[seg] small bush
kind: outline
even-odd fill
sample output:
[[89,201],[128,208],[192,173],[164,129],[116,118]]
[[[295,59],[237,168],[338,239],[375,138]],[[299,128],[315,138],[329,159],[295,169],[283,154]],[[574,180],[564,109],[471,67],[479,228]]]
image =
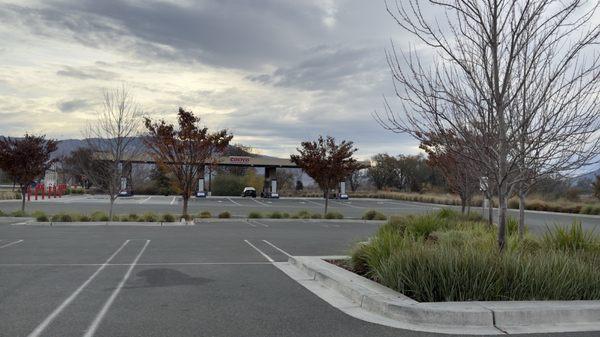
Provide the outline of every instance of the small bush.
[[52,216],[51,219],[52,222],[72,222],[73,220],[72,216],[70,214],[62,213],[57,213]]
[[519,199],[515,198],[512,198],[508,200],[508,208],[515,209],[519,209]]
[[315,213],[311,215],[310,218],[313,219],[321,219],[322,217],[323,216],[319,213]]
[[103,212],[98,211],[91,213],[91,217],[92,221],[108,221],[109,219],[107,214]]
[[301,210],[296,214],[296,218],[301,219],[310,219],[311,215],[309,211],[305,210]]
[[143,214],[143,220],[146,222],[154,222],[158,221],[158,217],[156,213],[152,212],[148,212]]
[[290,218],[290,214],[286,212],[283,212],[282,214],[282,218],[286,219]]
[[222,212],[218,214],[218,218],[231,218],[231,214],[229,212],[225,211],[226,212]]
[[139,219],[138,215],[134,213],[131,213],[127,216],[129,217],[129,221],[130,221],[134,222],[139,220]]
[[6,216],[6,213],[1,210],[0,211],[0,216]]
[[120,217],[120,221],[123,222],[129,222],[129,220],[130,220],[128,215],[121,215]]
[[37,210],[39,211],[35,211],[32,213],[32,217],[35,217],[37,222],[45,222],[49,221],[49,219],[47,215],[42,211],[41,211]]
[[175,217],[172,214],[168,213],[164,213],[161,220],[163,222],[173,222],[175,221]]
[[343,214],[342,214],[338,212],[333,211],[331,212],[326,213],[325,218],[326,219],[342,219],[344,218]]
[[92,219],[88,216],[84,214],[83,214],[79,216],[78,221],[83,222],[90,222],[91,220]]
[[370,210],[366,212],[365,212],[362,217],[363,220],[386,220],[387,218],[384,214],[375,210]]
[[275,219],[280,219],[282,218],[282,214],[281,213],[276,211],[277,212],[274,212],[270,214],[270,218]]
[[261,218],[263,217],[261,213],[259,212],[250,212],[248,216],[248,218],[257,219]]
[[199,213],[198,217],[201,218],[212,218],[212,214],[208,211],[203,211]]
[[20,210],[16,210],[16,211],[11,212],[11,216],[14,217],[25,217],[29,215],[25,212]]

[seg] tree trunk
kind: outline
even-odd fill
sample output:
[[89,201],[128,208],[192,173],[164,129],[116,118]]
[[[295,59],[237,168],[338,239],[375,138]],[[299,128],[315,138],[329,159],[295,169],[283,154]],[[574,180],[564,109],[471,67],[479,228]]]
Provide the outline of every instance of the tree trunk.
[[182,217],[187,221],[189,217],[188,212],[188,205],[189,197],[188,195],[184,195],[182,196],[183,200],[183,206]]
[[464,199],[461,195],[460,200],[461,198],[461,212],[464,216],[465,213],[466,207],[466,202],[465,197]]
[[501,252],[504,250],[506,242],[506,231],[507,209],[507,199],[506,186],[502,185],[499,189],[499,206],[498,241],[498,246]]
[[111,194],[110,199],[109,214],[109,218],[107,224],[113,221],[113,210],[114,202],[116,198],[113,194],[112,196]]
[[330,190],[326,190],[325,193],[325,201],[324,216],[327,214],[328,208],[329,191]]
[[27,187],[25,186],[21,186],[22,201],[21,206],[21,211],[24,212],[25,210],[26,197]]
[[521,240],[524,238],[525,232],[525,193],[522,188],[521,190],[520,188],[519,195],[519,229],[518,227],[519,240]]
[[471,199],[468,199],[467,202],[467,215],[470,215],[471,211]]
[[487,199],[489,203],[488,206],[488,224],[491,228],[493,225],[493,205],[491,197]]

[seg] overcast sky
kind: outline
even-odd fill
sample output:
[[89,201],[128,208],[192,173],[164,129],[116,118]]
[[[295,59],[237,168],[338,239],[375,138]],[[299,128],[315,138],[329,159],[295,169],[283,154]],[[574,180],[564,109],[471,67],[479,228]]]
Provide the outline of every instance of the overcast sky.
[[98,112],[103,88],[119,87],[125,81],[148,116],[173,120],[179,106],[198,113],[209,128],[228,128],[234,135],[234,142],[255,147],[263,154],[286,156],[294,151],[299,142],[323,134],[355,141],[362,159],[378,152],[401,153],[417,153],[416,143],[408,137],[385,132],[370,116],[373,111],[382,109],[382,95],[391,95],[393,89],[384,54],[392,39],[399,44],[405,43],[404,34],[387,13],[383,1],[342,0],[129,0],[0,1],[0,135],[19,136],[26,132],[43,133],[59,139],[81,138],[81,129]]

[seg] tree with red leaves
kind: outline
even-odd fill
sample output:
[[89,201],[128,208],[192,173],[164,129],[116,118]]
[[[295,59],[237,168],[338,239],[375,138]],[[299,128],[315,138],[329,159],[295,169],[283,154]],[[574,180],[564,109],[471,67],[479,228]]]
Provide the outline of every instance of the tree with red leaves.
[[291,155],[291,161],[304,170],[318,185],[324,193],[325,201],[324,215],[327,213],[329,195],[331,190],[336,188],[339,183],[346,180],[352,173],[363,167],[353,156],[357,149],[353,148],[353,142],[345,140],[336,145],[335,138],[328,136],[324,138],[320,135],[317,141],[306,141],[301,143],[301,147],[297,149],[299,155]]
[[36,136],[27,134],[22,138],[18,138],[4,137],[0,138],[0,168],[20,187],[22,198],[21,210],[24,211],[27,191],[28,187],[37,179],[43,177],[46,171],[56,160],[50,158],[51,153],[57,149],[57,141],[50,139],[46,139],[45,136]]
[[179,107],[178,118],[178,129],[172,124],[168,124],[163,120],[154,123],[146,117],[145,123],[148,133],[144,139],[145,143],[150,150],[150,154],[159,167],[173,176],[173,184],[180,190],[183,201],[183,216],[188,220],[188,202],[196,186],[199,179],[203,177],[204,168],[206,161],[215,158],[225,150],[233,137],[225,129],[210,134],[207,127],[200,127],[200,118],[195,116],[192,112]]

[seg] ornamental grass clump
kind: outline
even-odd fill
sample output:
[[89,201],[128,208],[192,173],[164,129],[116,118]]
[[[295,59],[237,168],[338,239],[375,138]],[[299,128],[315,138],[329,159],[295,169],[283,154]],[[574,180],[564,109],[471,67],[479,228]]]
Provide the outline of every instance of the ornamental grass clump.
[[495,240],[496,232],[484,222],[464,220],[465,216],[447,211],[417,216],[391,217],[368,242],[357,244],[351,255],[350,266],[356,272],[421,302],[463,301],[550,300],[600,300],[600,261],[599,238],[591,231],[585,231],[579,222],[575,222],[568,228],[555,227],[540,239],[527,234],[523,239],[519,239],[516,231],[509,235],[506,247],[502,254],[498,251]]

